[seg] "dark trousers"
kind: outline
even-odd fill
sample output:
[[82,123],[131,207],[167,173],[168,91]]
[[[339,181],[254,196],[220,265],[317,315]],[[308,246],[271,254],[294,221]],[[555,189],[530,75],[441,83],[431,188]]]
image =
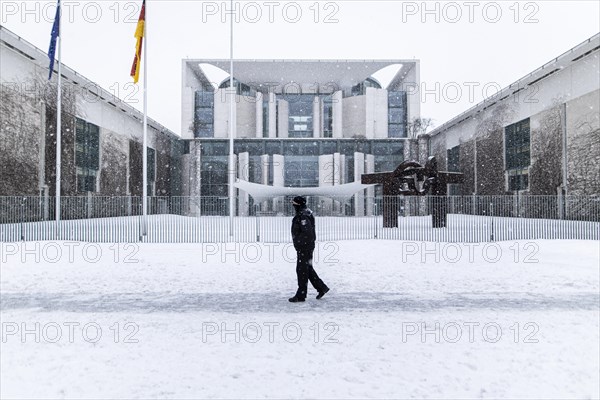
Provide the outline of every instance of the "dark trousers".
[[298,281],[298,289],[296,296],[300,298],[306,298],[307,292],[308,281],[310,281],[313,287],[320,292],[326,289],[327,287],[324,283],[318,276],[312,265],[313,254],[314,248],[305,249],[297,250],[297,263],[296,270]]

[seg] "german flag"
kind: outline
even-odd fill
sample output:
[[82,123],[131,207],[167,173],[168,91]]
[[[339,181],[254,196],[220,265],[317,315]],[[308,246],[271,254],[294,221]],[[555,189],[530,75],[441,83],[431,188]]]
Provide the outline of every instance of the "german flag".
[[134,78],[134,83],[138,84],[140,70],[141,60],[143,41],[145,30],[145,4],[146,0],[143,0],[140,14],[135,33],[134,37],[137,39],[136,48],[136,52],[131,70],[130,76]]

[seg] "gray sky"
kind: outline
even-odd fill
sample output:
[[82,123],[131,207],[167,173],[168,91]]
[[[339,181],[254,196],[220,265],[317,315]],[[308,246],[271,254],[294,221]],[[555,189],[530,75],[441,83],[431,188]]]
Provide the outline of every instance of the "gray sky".
[[[240,17],[234,28],[234,59],[420,59],[422,88],[432,92],[422,99],[421,116],[433,118],[436,127],[483,99],[485,86],[492,95],[497,87],[505,87],[600,31],[600,1],[414,1],[245,1],[239,3]],[[229,58],[229,16],[221,12],[230,2],[212,2],[168,0],[147,0],[148,64],[148,115],[179,135],[181,99],[181,60],[187,58]],[[134,32],[142,0],[63,1],[62,59],[65,64],[141,110],[141,93],[135,94],[129,75],[135,47]],[[0,23],[37,47],[47,51],[56,1],[16,1],[0,0]],[[384,83],[389,73],[378,76]],[[218,81],[223,76],[216,74],[213,80]]]

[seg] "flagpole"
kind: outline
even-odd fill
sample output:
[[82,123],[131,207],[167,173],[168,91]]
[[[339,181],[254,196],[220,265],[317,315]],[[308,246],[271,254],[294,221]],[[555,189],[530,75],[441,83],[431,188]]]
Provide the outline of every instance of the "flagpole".
[[60,228],[59,224],[61,219],[61,155],[62,148],[61,143],[62,137],[61,126],[62,122],[61,117],[62,107],[61,78],[62,80],[61,71],[62,62],[61,58],[62,38],[61,26],[62,20],[60,16],[60,1],[58,4],[59,10],[57,11],[59,16],[58,25],[58,67],[57,90],[57,105],[56,109],[57,113],[56,122],[56,174],[55,209],[57,228],[57,236],[60,240]]
[[229,89],[230,93],[229,132],[229,217],[230,227],[229,225],[230,236],[233,236],[234,232],[233,231],[234,227],[233,220],[235,210],[234,205],[235,200],[234,197],[235,191],[233,186],[235,181],[234,138],[236,124],[234,120],[234,108],[236,95],[236,91],[234,87],[233,70],[233,45],[234,41],[233,26],[234,19],[233,0],[230,0],[231,15],[230,28],[230,82]]
[[143,158],[142,162],[143,176],[143,188],[142,211],[143,215],[142,228],[142,235],[146,237],[147,231],[147,183],[148,185],[147,178],[147,55],[148,51],[147,47],[148,41],[146,25],[147,27],[147,11],[148,7],[145,7],[144,17],[143,52],[144,78],[143,87]]

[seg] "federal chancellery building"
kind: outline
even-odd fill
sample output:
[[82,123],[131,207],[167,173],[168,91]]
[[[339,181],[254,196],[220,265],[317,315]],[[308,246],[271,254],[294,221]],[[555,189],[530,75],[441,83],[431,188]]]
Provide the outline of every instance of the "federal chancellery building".
[[[234,98],[233,120],[235,124],[234,152],[237,156],[238,180],[277,187],[314,188],[332,187],[333,191],[324,191],[336,195],[335,187],[359,181],[362,173],[393,170],[404,158],[409,122],[420,116],[419,95],[409,94],[419,82],[419,62],[414,60],[338,60],[332,61],[288,60],[236,60],[234,66],[235,97],[231,95],[229,78],[219,82],[211,82],[202,68],[208,66],[219,68],[229,73],[229,60],[183,60],[182,105],[182,132],[189,158],[199,162],[200,168],[189,167],[184,173],[189,183],[189,192],[209,196],[228,196],[227,172],[229,148],[230,101]],[[369,202],[376,193],[373,187],[362,191],[357,187],[358,194],[349,197],[344,209],[333,210],[363,215],[370,212]],[[240,190],[238,210],[241,215],[246,215],[255,203],[245,190]],[[395,76],[385,88],[372,75],[385,68],[395,68]],[[343,207],[334,203],[331,207]]]

